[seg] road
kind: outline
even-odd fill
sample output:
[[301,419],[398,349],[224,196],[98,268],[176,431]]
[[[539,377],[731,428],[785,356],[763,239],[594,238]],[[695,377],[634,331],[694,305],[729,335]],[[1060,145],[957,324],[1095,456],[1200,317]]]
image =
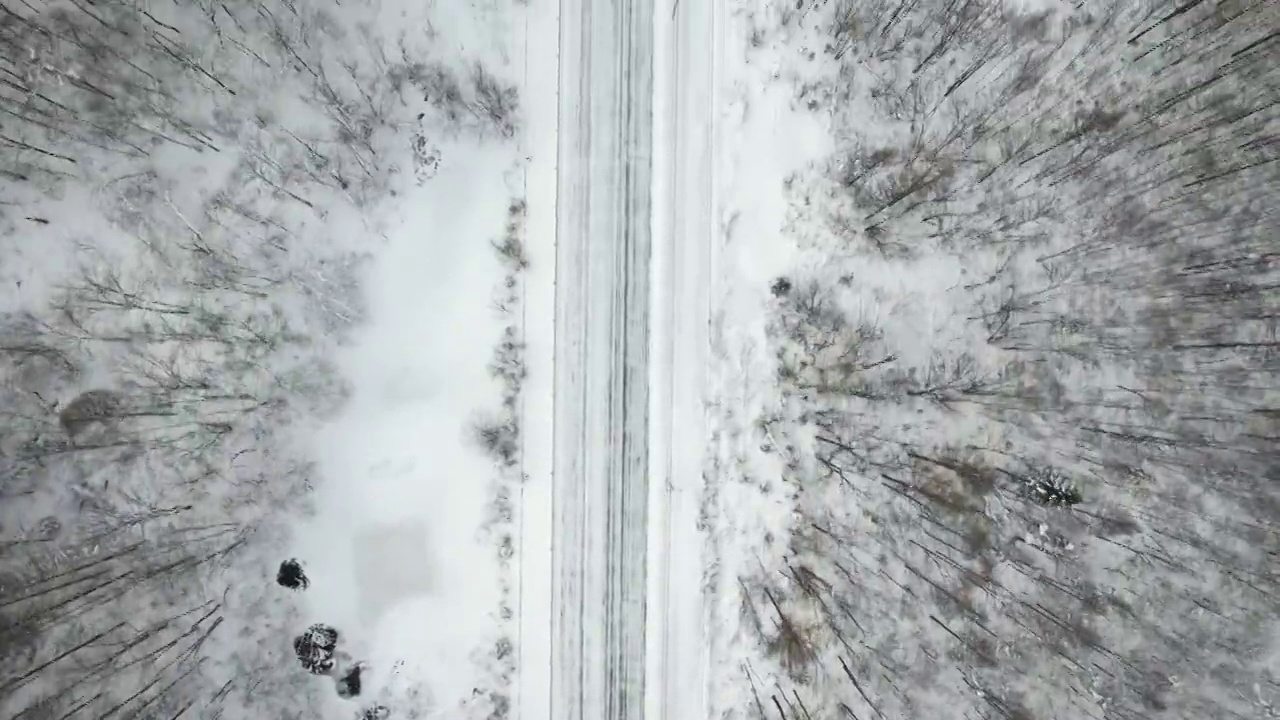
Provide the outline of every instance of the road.
[[[558,80],[553,111],[544,91],[529,100],[532,127],[526,188],[530,201],[530,252],[536,272],[530,273],[526,328],[530,344],[530,395],[524,416],[528,479],[522,504],[519,717],[523,720],[691,720],[704,715],[700,540],[696,527],[701,484],[702,392],[712,232],[710,81],[713,72],[710,4],[645,0],[550,0],[526,42],[527,90],[540,88],[537,76],[555,68]],[[554,342],[540,349],[534,338],[554,308]],[[538,258],[554,254],[554,279],[536,270]],[[544,151],[552,134],[557,148],[553,168]],[[548,35],[558,8],[558,33]],[[540,383],[539,369],[549,373],[552,382]],[[554,196],[554,218],[545,210]]]
[[551,714],[562,720],[638,720],[643,717],[648,474],[650,208],[652,117],[652,2],[643,0],[601,3],[590,0],[561,0],[556,241],[552,587]]
[[721,54],[718,30],[726,3],[679,0],[655,17],[654,249],[652,347],[652,383],[649,556],[646,719],[681,720],[709,718],[706,693],[709,644],[704,633],[710,620],[701,590],[707,561],[699,520],[704,494],[705,443],[709,437],[705,401],[709,380],[709,322],[717,285],[718,214],[715,92]]

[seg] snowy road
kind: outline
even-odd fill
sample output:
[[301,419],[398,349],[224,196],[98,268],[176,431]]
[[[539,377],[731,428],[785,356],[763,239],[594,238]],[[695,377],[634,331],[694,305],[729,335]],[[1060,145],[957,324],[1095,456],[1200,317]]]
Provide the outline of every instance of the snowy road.
[[562,0],[560,7],[560,86],[556,258],[552,565],[551,717],[566,720],[638,720],[643,714],[648,473],[650,194],[652,71],[652,4],[647,0],[601,3],[584,0]]
[[[534,92],[553,67],[559,80],[555,100],[544,91],[531,99],[531,166],[525,183],[530,203],[530,249],[535,261],[525,328],[530,340],[530,406],[525,410],[527,481],[522,508],[520,720],[694,720],[705,715],[701,541],[697,526],[702,480],[703,401],[713,225],[711,92],[716,53],[712,5],[648,0],[551,0],[527,39],[527,88]],[[533,347],[537,336],[554,308],[554,342],[543,351]],[[555,256],[554,281],[537,273],[537,258]],[[540,390],[538,367],[546,368],[553,380]],[[545,155],[552,134],[558,149],[553,164]],[[558,38],[549,34],[558,8]],[[546,430],[547,406],[554,421]]]
[[655,16],[654,162],[652,376],[649,537],[648,618],[646,717],[650,720],[691,720],[709,717],[706,692],[709,644],[705,640],[707,616],[702,592],[705,557],[700,529],[706,429],[705,394],[709,385],[708,324],[716,291],[715,256],[718,245],[717,222],[715,100],[721,51],[717,31],[725,3],[676,1]]

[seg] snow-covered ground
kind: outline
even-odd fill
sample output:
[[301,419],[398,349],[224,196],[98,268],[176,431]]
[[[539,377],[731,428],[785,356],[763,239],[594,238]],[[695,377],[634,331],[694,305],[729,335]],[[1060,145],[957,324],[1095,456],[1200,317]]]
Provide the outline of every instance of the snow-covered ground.
[[310,440],[316,461],[316,513],[298,533],[291,554],[303,560],[313,584],[306,594],[309,620],[333,625],[355,641],[348,654],[369,661],[378,685],[394,670],[421,680],[446,708],[470,695],[474,680],[469,653],[494,640],[497,578],[491,549],[479,533],[491,501],[492,462],[471,438],[476,416],[499,403],[498,389],[486,368],[502,327],[491,302],[500,268],[490,243],[502,235],[506,210],[513,196],[505,177],[512,164],[510,151],[460,143],[441,147],[443,162],[433,183],[406,191],[399,212],[386,220],[386,242],[364,274],[369,319],[335,360],[352,389],[345,410]]
[[655,10],[654,165],[652,347],[650,419],[648,567],[645,718],[709,718],[706,691],[711,660],[704,569],[712,554],[705,552],[700,513],[707,484],[706,446],[710,372],[709,335],[712,301],[718,294],[720,176],[718,171],[720,86],[723,69],[723,3],[682,2]]
[[640,717],[643,702],[646,516],[648,472],[650,181],[652,74],[652,15],[648,1],[615,5],[573,1],[560,4],[560,99],[556,266],[554,460],[552,716],[557,718]]
[[767,335],[772,282],[796,264],[801,252],[786,227],[793,214],[782,188],[788,179],[832,151],[829,130],[819,117],[793,107],[794,92],[780,72],[793,63],[794,44],[783,39],[763,44],[750,42],[753,27],[775,24],[779,4],[763,1],[730,4],[719,23],[723,53],[715,109],[718,128],[714,171],[719,185],[714,241],[716,261],[707,365],[708,451],[703,461],[710,481],[699,501],[699,526],[707,532],[700,582],[706,606],[701,623],[706,630],[706,702],[700,717],[723,717],[725,713],[745,711],[750,700],[748,676],[758,673],[758,640],[743,629],[741,577],[758,567],[774,537],[784,537],[792,517],[786,498],[744,483],[743,479],[781,474],[775,459],[751,442],[756,433],[752,422],[772,410],[775,359]]
[[[524,316],[523,240],[529,147],[519,100],[545,86],[525,79],[526,10],[500,3],[396,2],[296,6],[288,3],[225,4],[208,17],[181,4],[163,9],[108,3],[95,10],[5,9],[5,42],[31,44],[25,60],[7,65],[3,101],[17,123],[6,122],[3,146],[2,382],[5,401],[3,507],[4,687],[0,713],[85,713],[175,717],[195,706],[208,716],[249,705],[266,717],[321,711],[346,719],[380,701],[406,718],[505,712],[511,701],[517,574],[511,564],[520,476],[505,459],[503,440],[518,429]],[[338,673],[367,662],[359,698],[339,699],[332,677],[307,675],[292,645],[313,624],[337,629]],[[291,556],[300,560],[308,581],[278,588],[274,569]],[[76,35],[89,23],[118,34],[115,41]],[[543,272],[530,285],[545,298],[551,277]],[[28,638],[23,656],[8,652],[18,634]]]
[[[1275,190],[1274,159],[1229,154],[1259,142],[1276,95],[1244,82],[1184,105],[1204,88],[1261,71],[1274,6],[1255,5],[1224,17],[1197,3],[966,3],[954,14],[944,3],[778,3],[740,3],[731,73],[722,199],[726,236],[714,334],[717,482],[710,488],[713,708],[715,717],[1267,717],[1274,713],[1276,646],[1243,628],[1273,628],[1275,533],[1274,493],[1251,466],[1275,440],[1236,432],[1271,402],[1239,388],[1274,383],[1274,363],[1253,352],[1275,329],[1242,321],[1275,308],[1276,265],[1255,263],[1275,234],[1274,219],[1258,220],[1250,199]],[[1237,305],[1194,309],[1219,281],[1238,289]],[[1203,141],[1230,155],[1207,165],[1187,162]],[[1217,258],[1240,258],[1239,277],[1189,280],[1225,269]],[[1205,477],[1231,476],[1229,491]]]
[[551,720],[553,558],[553,451],[555,440],[554,415],[557,195],[557,127],[560,105],[559,62],[559,3],[551,0],[535,0],[529,4],[523,39],[525,128],[521,153],[527,163],[523,181],[528,207],[526,223],[527,251],[531,264],[524,274],[524,323],[528,377],[524,387],[521,410],[523,483],[520,487],[517,596],[518,630],[518,669],[514,717],[529,720]]
[[[305,594],[308,621],[338,627],[350,644],[340,649],[356,661],[369,662],[363,706],[378,701],[398,713],[452,714],[469,705],[477,717],[506,711],[516,693],[510,673],[513,648],[538,631],[524,626],[522,608],[524,569],[499,563],[500,544],[524,545],[510,537],[520,523],[537,524],[537,501],[528,502],[529,513],[499,510],[497,493],[523,493],[519,472],[539,479],[546,461],[532,451],[504,479],[477,437],[477,426],[497,413],[506,391],[493,373],[494,351],[509,328],[518,344],[528,335],[534,380],[526,404],[515,409],[517,427],[530,429],[526,447],[541,440],[546,340],[549,328],[537,306],[550,284],[548,246],[537,245],[525,255],[530,269],[505,267],[495,246],[511,233],[512,203],[524,203],[532,235],[545,238],[546,115],[545,48],[525,43],[546,22],[547,2],[513,9],[492,4],[432,3],[383,11],[388,27],[424,27],[461,64],[476,62],[519,87],[518,139],[511,142],[489,135],[436,134],[430,148],[438,159],[427,182],[405,183],[381,220],[382,238],[360,280],[367,305],[367,320],[335,359],[351,390],[342,413],[308,440],[316,463],[315,514],[297,529],[291,555],[302,559],[313,584]],[[523,221],[514,239],[523,243]],[[547,482],[530,483],[534,493]]]
[[[279,0],[222,7],[229,19],[125,4],[0,18],[1,37],[40,59],[4,76],[1,180],[2,380],[0,620],[0,711],[159,717],[251,707],[274,717],[456,718],[475,720],[661,720],[1062,715],[1106,718],[1113,709],[1272,716],[1276,689],[1274,493],[1256,483],[1274,475],[1274,216],[1269,213],[1275,69],[1262,62],[1272,7],[1053,2],[943,3],[643,0],[379,1],[308,8]],[[46,34],[12,34],[28,18],[78,31],[97,24],[146,29],[148,59],[104,78],[88,59],[118,56]],[[297,639],[310,626],[336,629],[337,668],[310,661]],[[359,698],[339,697],[334,682],[357,662],[367,664]],[[101,116],[103,92],[87,81],[148,99]],[[285,558],[298,558],[309,581],[270,583]],[[103,122],[138,114],[124,132],[79,122],[74,107]]]

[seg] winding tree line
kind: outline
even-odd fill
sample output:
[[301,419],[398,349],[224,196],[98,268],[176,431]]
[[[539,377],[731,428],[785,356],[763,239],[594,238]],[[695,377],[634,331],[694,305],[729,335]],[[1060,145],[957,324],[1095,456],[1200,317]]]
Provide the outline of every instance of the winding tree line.
[[[774,324],[781,396],[757,428],[759,443],[781,459],[783,487],[799,512],[784,549],[738,579],[745,622],[790,681],[770,687],[754,666],[741,669],[754,697],[739,713],[760,718],[879,717],[1051,718],[1264,717],[1280,706],[1274,655],[1280,592],[1280,363],[1276,336],[1280,307],[1280,227],[1273,207],[1280,185],[1274,130],[1280,119],[1280,6],[1266,2],[1084,2],[1065,14],[1007,15],[997,3],[954,2],[810,4],[784,18],[784,26],[821,17],[837,73],[797,90],[797,102],[833,116],[842,149],[814,179],[794,181],[796,231],[823,267],[776,281]],[[967,274],[943,295],[956,309],[950,326],[934,335],[926,358],[901,344],[902,333],[856,311],[860,288],[880,274],[921,275],[938,260]],[[900,319],[930,326],[924,314]]]
[[[436,58],[414,38],[382,37],[356,8],[284,0],[157,3],[4,1],[0,3],[0,224],[0,275],[25,281],[29,266],[9,258],[34,257],[70,236],[70,266],[39,299],[0,317],[0,708],[12,718],[307,717],[319,695],[289,660],[293,606],[261,600],[282,528],[281,508],[305,509],[311,463],[287,450],[290,432],[328,416],[341,403],[344,389],[324,359],[326,348],[362,316],[352,271],[369,249],[345,236],[370,232],[362,225],[402,171],[429,178],[432,133],[464,132],[510,135],[516,94],[483,69]],[[359,694],[359,669],[338,678],[344,693]]]

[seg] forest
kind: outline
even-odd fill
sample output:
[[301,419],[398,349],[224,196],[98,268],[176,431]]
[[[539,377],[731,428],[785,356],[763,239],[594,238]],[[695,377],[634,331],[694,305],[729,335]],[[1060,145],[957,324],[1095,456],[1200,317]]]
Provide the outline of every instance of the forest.
[[[362,662],[345,654],[340,630],[304,621],[297,602],[310,584],[302,563],[280,555],[291,519],[307,514],[316,469],[297,441],[339,410],[350,390],[329,358],[365,316],[357,271],[381,243],[383,211],[403,189],[431,182],[449,138],[510,139],[517,129],[517,90],[483,66],[441,51],[437,30],[410,31],[387,21],[376,4],[277,0],[183,0],[161,3],[120,0],[2,0],[0,13],[0,716],[17,719],[313,717],[323,695],[360,696]],[[512,334],[493,372],[518,393],[519,341]],[[512,207],[512,235],[493,250],[519,253],[519,205]],[[388,718],[389,708],[372,703],[358,712],[364,718]],[[312,682],[311,672],[334,676],[330,687]]]
[[[751,696],[728,716],[777,720],[832,718],[1114,719],[1275,717],[1280,710],[1280,339],[1280,231],[1275,200],[1280,194],[1280,4],[1250,1],[989,3],[972,0],[831,2],[778,4],[752,18],[751,46],[793,48],[781,77],[793,87],[793,107],[825,118],[837,150],[827,160],[788,179],[789,234],[804,259],[771,285],[770,347],[775,383],[759,415],[727,422],[716,467],[747,494],[789,507],[786,521],[764,532],[738,573],[712,570],[712,581],[739,597],[741,631],[757,645],[731,669]],[[721,519],[738,506],[720,499]],[[803,71],[818,55],[823,73]]]

